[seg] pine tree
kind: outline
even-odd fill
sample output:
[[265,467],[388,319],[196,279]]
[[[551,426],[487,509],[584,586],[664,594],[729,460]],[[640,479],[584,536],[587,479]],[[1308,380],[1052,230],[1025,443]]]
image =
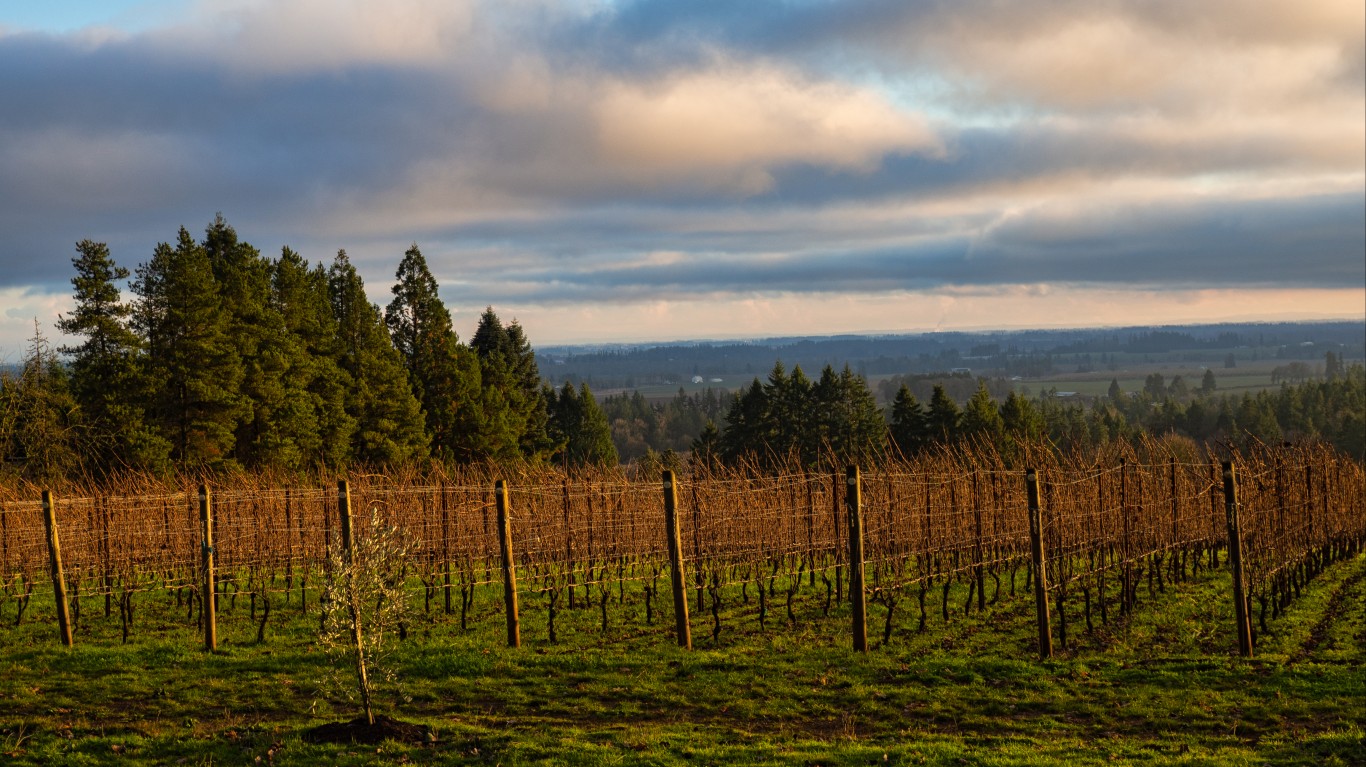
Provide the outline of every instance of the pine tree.
[[169,468],[170,443],[147,427],[141,405],[148,393],[148,384],[141,374],[138,336],[128,327],[131,308],[123,303],[116,282],[127,278],[130,272],[114,263],[105,244],[86,239],[77,244],[78,256],[72,260],[77,273],[72,279],[75,307],[71,315],[59,318],[56,327],[68,334],[85,338],[79,346],[62,348],[62,352],[71,356],[70,373],[72,395],[80,406],[85,432],[86,465],[97,475],[125,467],[160,472]]
[[947,444],[956,440],[959,435],[959,426],[961,415],[958,405],[946,392],[941,384],[935,384],[933,390],[927,416],[931,438],[938,444]]
[[500,412],[500,395],[492,390],[481,390],[479,362],[473,351],[460,344],[452,325],[450,313],[438,296],[438,287],[418,247],[415,243],[405,254],[396,272],[397,281],[392,289],[394,298],[385,311],[385,320],[394,344],[403,359],[414,394],[421,403],[425,415],[427,432],[434,452],[448,459],[464,462],[508,457],[507,429],[511,428],[505,414]]
[[351,457],[369,465],[394,465],[427,457],[428,444],[421,407],[413,392],[401,357],[392,345],[379,307],[369,302],[361,278],[343,250],[337,254],[327,273],[328,294],[335,323],[338,367],[345,373],[345,414],[356,423],[350,441]]
[[1028,398],[1012,391],[1002,405],[1000,414],[1005,432],[1023,442],[1034,443],[1042,438],[1045,426],[1042,415]]
[[496,445],[494,452],[500,455],[520,455],[534,459],[545,457],[551,444],[547,431],[549,416],[533,351],[521,327],[515,321],[505,328],[492,308],[486,307],[469,346],[478,355],[481,377],[481,387],[498,389],[497,397],[486,393],[483,399],[485,406],[484,417],[491,423],[497,422],[503,426],[490,435],[490,441]]
[[963,436],[984,444],[999,445],[1005,433],[1004,421],[986,385],[985,380],[979,380],[979,386],[964,408],[960,422],[960,429]]
[[709,419],[697,437],[690,445],[692,466],[708,470],[714,470],[719,466],[721,434],[715,423]]
[[891,413],[890,435],[894,445],[902,457],[908,458],[917,454],[929,444],[930,438],[927,416],[922,406],[906,384],[902,383],[893,401]]
[[151,387],[149,421],[172,446],[171,457],[187,467],[231,461],[238,424],[251,414],[248,401],[240,394],[243,377],[242,361],[228,334],[227,317],[206,250],[182,226],[175,246],[160,242],[150,261],[138,268],[132,291],[138,296],[133,323],[147,347],[146,368]]
[[249,408],[236,426],[234,455],[239,463],[250,466],[273,466],[295,470],[318,464],[322,442],[318,410],[308,389],[314,370],[306,348],[289,329],[272,294],[274,265],[254,247],[238,238],[237,232],[219,214],[206,229],[203,245],[212,266],[226,316],[227,336],[241,361],[243,373],[240,390]]
[[[357,426],[356,421],[346,410],[346,397],[351,377],[340,368],[337,324],[330,305],[327,275],[321,266],[311,269],[306,261],[286,246],[271,269],[271,309],[280,319],[283,335],[278,341],[289,364],[286,376],[296,390],[295,397],[282,405],[288,409],[279,420],[282,436],[287,436],[297,451],[287,455],[295,460],[291,468],[310,466],[337,468],[345,467],[351,459],[351,440]],[[288,429],[289,424],[299,424],[304,428]]]
[[743,391],[733,400],[726,417],[726,424],[720,438],[720,451],[724,460],[731,463],[746,459],[762,458],[766,461],[770,459],[767,435],[768,421],[768,393],[757,377],[748,388]]
[[868,463],[878,458],[887,435],[886,424],[865,379],[856,373],[846,364],[838,375],[829,365],[825,366],[820,379],[813,388],[815,419],[820,423],[825,445],[834,459],[841,462]]
[[1201,394],[1205,396],[1210,396],[1216,391],[1217,387],[1216,379],[1212,369],[1206,369],[1202,379],[1200,390]]
[[550,405],[552,438],[562,445],[557,460],[569,466],[580,466],[591,465],[608,466],[617,464],[618,455],[612,439],[611,429],[605,414],[596,401],[585,382],[577,391],[571,383],[566,382],[558,395]]
[[71,391],[67,375],[55,352],[41,332],[35,318],[35,331],[25,355],[19,375],[6,381],[4,395],[9,445],[0,443],[0,458],[22,464],[22,475],[33,481],[49,481],[79,471],[82,450],[79,406]]

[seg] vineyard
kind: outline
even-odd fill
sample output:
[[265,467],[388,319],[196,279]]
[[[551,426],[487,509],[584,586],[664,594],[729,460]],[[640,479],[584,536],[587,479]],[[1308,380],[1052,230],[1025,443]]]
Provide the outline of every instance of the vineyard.
[[[1310,579],[1332,563],[1358,553],[1366,539],[1366,478],[1360,466],[1318,446],[1289,446],[1233,456],[1237,501],[1231,505],[1219,459],[1154,440],[1071,461],[1037,450],[1035,504],[1022,468],[1009,468],[995,452],[944,452],[868,470],[851,483],[845,473],[721,471],[680,476],[672,486],[617,471],[566,473],[525,468],[498,476],[475,469],[422,474],[350,476],[345,484],[360,536],[373,524],[397,527],[418,546],[406,573],[413,610],[456,631],[486,621],[520,623],[554,643],[567,628],[600,644],[655,631],[664,643],[682,619],[670,592],[671,562],[665,500],[676,500],[679,564],[694,633],[722,646],[732,625],[756,621],[762,629],[794,625],[798,610],[828,615],[848,602],[872,604],[873,633],[886,646],[901,632],[925,632],[1033,593],[1042,653],[1053,640],[1065,651],[1081,632],[1124,618],[1139,600],[1159,600],[1169,586],[1238,561],[1243,583],[1230,585],[1227,600],[1242,592],[1239,626],[1219,627],[1228,649],[1248,653]],[[113,489],[64,488],[50,496],[55,534],[49,539],[39,488],[0,489],[0,635],[27,620],[60,622],[49,610],[28,610],[36,595],[52,594],[55,540],[75,631],[98,616],[117,621],[124,642],[141,630],[145,604],[163,610],[187,629],[203,627],[206,554],[211,552],[218,612],[263,642],[282,613],[316,610],[329,557],[342,542],[336,478],[288,488],[264,474],[222,480],[179,484],[127,479]],[[496,480],[504,480],[510,561],[504,567]],[[1038,507],[1037,550],[1031,539],[1031,505]],[[202,522],[210,504],[212,521],[207,540]]]

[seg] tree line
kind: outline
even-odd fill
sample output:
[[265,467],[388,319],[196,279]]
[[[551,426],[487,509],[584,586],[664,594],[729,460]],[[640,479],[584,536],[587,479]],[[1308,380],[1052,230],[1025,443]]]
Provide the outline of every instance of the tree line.
[[[356,465],[390,466],[427,459],[466,462],[518,460],[615,463],[606,423],[587,386],[553,391],[543,385],[531,344],[517,321],[506,324],[488,307],[468,343],[461,342],[420,249],[415,243],[400,260],[389,306],[383,309],[368,300],[362,279],[342,249],[328,265],[312,265],[287,246],[275,259],[264,257],[218,215],[198,241],[182,226],[173,242],[163,242],[133,272],[115,263],[106,244],[86,239],[77,244],[72,283],[75,308],[56,325],[80,343],[56,350],[37,329],[17,373],[0,374],[0,453],[6,471],[39,479],[64,474],[100,475],[125,470],[165,473],[176,469],[271,468],[299,472]],[[124,299],[119,285],[127,282],[133,298]]]
[[970,441],[991,445],[1007,459],[1018,456],[1024,445],[1048,443],[1060,451],[1085,451],[1116,440],[1137,442],[1145,435],[1176,434],[1200,443],[1224,443],[1244,448],[1254,441],[1272,445],[1283,441],[1322,440],[1360,461],[1366,460],[1366,367],[1345,365],[1340,357],[1329,351],[1322,375],[1271,390],[1236,395],[1219,392],[1214,371],[1206,370],[1198,384],[1189,384],[1179,375],[1168,381],[1159,372],[1148,375],[1141,390],[1126,393],[1114,379],[1106,395],[1095,398],[1064,397],[1051,390],[1032,397],[1014,391],[1007,381],[966,376],[897,375],[878,384],[889,403],[881,409],[866,380],[845,368],[840,374],[827,366],[814,384],[798,366],[789,373],[779,361],[769,375],[732,394],[709,389],[691,395],[681,389],[672,400],[652,404],[638,392],[607,397],[603,404],[617,448],[624,459],[660,460],[667,465],[689,450],[698,461],[748,462],[754,465],[789,465],[794,458],[808,465],[825,460],[876,461],[888,456],[906,456]]
[[30,477],[237,468],[306,472],[355,466],[388,467],[429,460],[457,463],[554,462],[569,466],[635,461],[677,463],[686,452],[698,463],[763,466],[876,461],[970,441],[992,445],[1008,459],[1023,445],[1048,442],[1062,451],[1174,432],[1204,443],[1322,439],[1359,460],[1366,459],[1366,370],[1329,352],[1321,379],[1304,365],[1284,370],[1280,389],[1236,396],[1220,394],[1211,369],[1197,385],[1151,373],[1139,392],[1124,392],[1114,380],[1107,395],[1093,400],[1017,393],[1005,379],[903,374],[881,382],[884,409],[862,375],[826,364],[816,380],[777,361],[767,376],[733,393],[711,389],[652,404],[638,392],[597,399],[585,382],[553,389],[543,381],[530,341],[517,321],[505,324],[487,307],[468,343],[460,341],[426,260],[415,243],[400,259],[387,308],[371,303],[344,249],[327,265],[310,263],[286,246],[275,259],[263,256],[219,216],[198,240],[183,227],[132,272],[114,262],[105,243],[82,240],[73,259],[73,311],[56,325],[80,343],[54,349],[37,329],[17,373],[0,373],[0,472]]

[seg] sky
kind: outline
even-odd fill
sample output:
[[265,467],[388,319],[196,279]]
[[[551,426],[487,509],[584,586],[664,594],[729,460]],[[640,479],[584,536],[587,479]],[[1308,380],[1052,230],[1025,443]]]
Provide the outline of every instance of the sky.
[[485,306],[521,323],[534,344],[1265,320],[1366,319],[1366,9],[1360,0],[845,0],[389,0],[0,0],[0,360],[17,360],[35,329],[61,343],[52,322],[69,309],[76,241],[106,241],[118,263],[133,270],[183,226],[199,234],[220,212],[243,238],[271,257],[288,245],[316,264],[346,249],[376,303],[386,304],[402,252],[419,244],[466,339]]

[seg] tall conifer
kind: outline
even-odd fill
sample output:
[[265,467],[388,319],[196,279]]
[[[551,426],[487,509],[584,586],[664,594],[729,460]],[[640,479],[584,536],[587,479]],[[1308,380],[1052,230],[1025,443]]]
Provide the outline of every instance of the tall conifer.
[[72,279],[75,310],[57,321],[57,327],[67,334],[85,338],[78,346],[62,348],[62,352],[71,356],[70,373],[72,395],[81,408],[85,432],[86,466],[97,475],[123,468],[163,471],[168,468],[170,443],[147,427],[142,406],[148,392],[148,383],[141,374],[139,357],[140,341],[129,325],[131,308],[122,302],[117,282],[130,276],[128,270],[115,264],[106,245],[86,239],[77,244],[78,256],[72,260],[77,274]]
[[145,340],[147,371],[153,387],[149,398],[151,422],[172,445],[172,458],[186,465],[213,464],[232,460],[237,425],[250,414],[249,404],[240,392],[243,378],[242,361],[228,334],[227,319],[207,251],[182,226],[174,246],[160,242],[149,261],[138,268],[132,291],[138,296],[133,323]]
[[[385,320],[394,344],[403,358],[414,394],[421,402],[432,447],[439,455],[459,461],[509,457],[499,433],[507,426],[501,415],[492,422],[485,419],[481,402],[479,362],[472,350],[460,344],[452,325],[450,313],[439,297],[437,284],[418,247],[415,243],[405,254],[396,272],[397,281],[392,289],[394,297],[385,312]],[[492,400],[488,405],[496,410],[499,406],[496,395],[486,394]]]
[[428,443],[420,404],[414,395],[401,356],[392,345],[378,306],[371,303],[365,294],[363,282],[344,250],[340,250],[327,272],[328,293],[335,323],[338,365],[346,375],[345,412],[356,424],[351,443],[352,457],[368,465],[393,465],[425,457],[428,453]]

